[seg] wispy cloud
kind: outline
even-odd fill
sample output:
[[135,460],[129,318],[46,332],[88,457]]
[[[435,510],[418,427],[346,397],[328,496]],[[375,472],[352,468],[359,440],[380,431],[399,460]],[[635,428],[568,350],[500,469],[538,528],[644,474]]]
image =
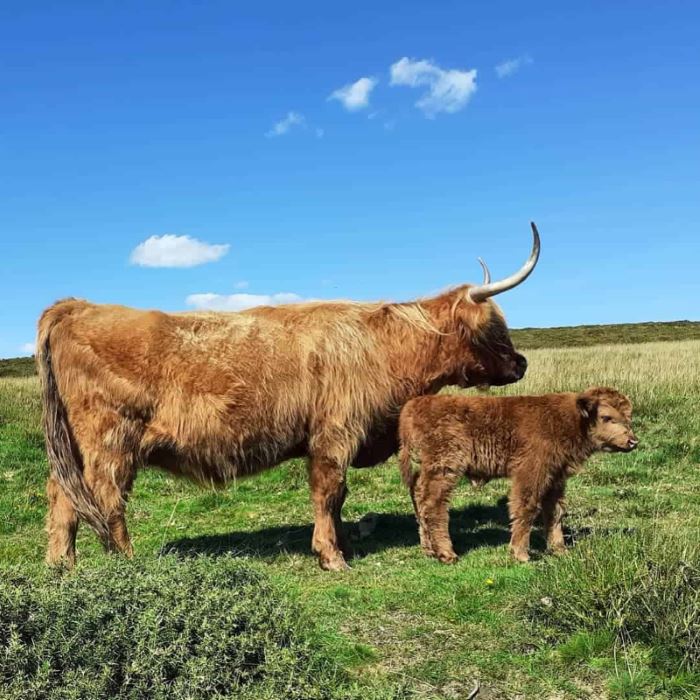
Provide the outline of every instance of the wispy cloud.
[[390,67],[391,86],[427,87],[427,91],[423,95],[416,103],[416,107],[422,110],[428,118],[433,118],[441,112],[454,113],[464,108],[477,88],[476,81],[477,69],[466,70],[450,69],[442,69],[435,63],[429,60],[415,60],[404,56]]
[[150,267],[186,268],[217,261],[229,251],[230,246],[226,244],[210,244],[186,235],[165,234],[160,236],[152,236],[135,247],[130,256],[130,262],[136,265]]
[[25,354],[34,354],[36,350],[36,342],[28,342],[20,345],[19,351]]
[[284,118],[273,125],[273,127],[265,134],[269,138],[278,137],[287,134],[293,127],[300,126],[304,126],[306,122],[305,117],[300,113],[290,110]]
[[528,55],[524,55],[513,59],[506,60],[495,66],[495,71],[498,78],[503,78],[511,76],[521,69],[522,67],[533,63],[532,58]]
[[374,78],[370,77],[363,77],[353,83],[350,83],[334,91],[328,98],[328,100],[336,100],[342,103],[345,108],[349,111],[357,111],[368,107],[371,93],[378,81]]
[[228,295],[210,293],[190,294],[186,299],[186,304],[193,308],[201,310],[232,311],[239,311],[261,305],[277,305],[301,301],[302,297],[293,293],[257,294],[239,293]]

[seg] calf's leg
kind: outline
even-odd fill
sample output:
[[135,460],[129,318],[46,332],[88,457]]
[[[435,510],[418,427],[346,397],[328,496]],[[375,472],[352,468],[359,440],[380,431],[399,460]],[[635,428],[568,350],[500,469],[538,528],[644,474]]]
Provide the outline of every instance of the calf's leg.
[[565,514],[564,502],[563,501],[565,486],[563,482],[558,482],[551,486],[549,490],[544,497],[542,507],[542,514],[547,541],[548,549],[555,554],[563,554],[566,550],[562,525],[562,521]]
[[530,557],[528,551],[532,526],[541,509],[540,505],[541,499],[536,487],[520,479],[516,475],[513,479],[509,501],[509,508],[511,524],[511,533],[510,552],[515,559],[520,562],[528,562]]
[[459,473],[444,469],[426,469],[424,464],[416,481],[414,489],[422,537],[427,533],[433,555],[437,557],[442,563],[455,563],[457,559],[449,533],[449,503],[452,492],[459,478]]
[[417,475],[411,487],[411,496],[418,525],[419,531],[420,545],[422,550],[426,556],[432,557],[436,556],[426,525],[421,514],[421,509],[419,508],[416,496],[416,487],[418,480],[418,475]]

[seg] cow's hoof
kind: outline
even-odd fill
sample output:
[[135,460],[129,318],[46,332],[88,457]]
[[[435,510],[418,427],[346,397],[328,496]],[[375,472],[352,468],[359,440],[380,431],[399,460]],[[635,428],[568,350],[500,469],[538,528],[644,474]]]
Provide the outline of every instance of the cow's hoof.
[[530,561],[530,557],[527,551],[515,550],[511,552],[513,557],[517,562],[522,563],[526,563]]
[[452,564],[457,563],[458,559],[457,555],[453,552],[442,552],[437,555],[438,560],[442,563],[447,564]]
[[350,570],[350,568],[341,554],[339,553],[326,557],[323,556],[319,557],[319,564],[322,569],[326,571],[341,572]]
[[549,553],[554,556],[563,556],[567,554],[568,553],[568,549],[564,546],[560,546],[556,547],[553,547],[549,549]]

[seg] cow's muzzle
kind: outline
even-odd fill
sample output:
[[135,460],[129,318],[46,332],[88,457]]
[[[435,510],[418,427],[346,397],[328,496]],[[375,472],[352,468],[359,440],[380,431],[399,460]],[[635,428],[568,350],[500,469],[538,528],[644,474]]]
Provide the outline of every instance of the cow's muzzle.
[[527,360],[524,356],[520,354],[516,354],[516,366],[515,373],[518,380],[522,379],[526,373],[528,364]]

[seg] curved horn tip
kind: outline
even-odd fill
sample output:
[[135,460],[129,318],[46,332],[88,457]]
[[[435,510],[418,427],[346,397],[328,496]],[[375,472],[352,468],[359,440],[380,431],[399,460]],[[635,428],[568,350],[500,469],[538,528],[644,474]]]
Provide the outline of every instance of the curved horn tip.
[[491,281],[491,275],[489,269],[484,260],[479,256],[477,259],[481,266],[484,274],[484,278],[482,284],[489,284]]

